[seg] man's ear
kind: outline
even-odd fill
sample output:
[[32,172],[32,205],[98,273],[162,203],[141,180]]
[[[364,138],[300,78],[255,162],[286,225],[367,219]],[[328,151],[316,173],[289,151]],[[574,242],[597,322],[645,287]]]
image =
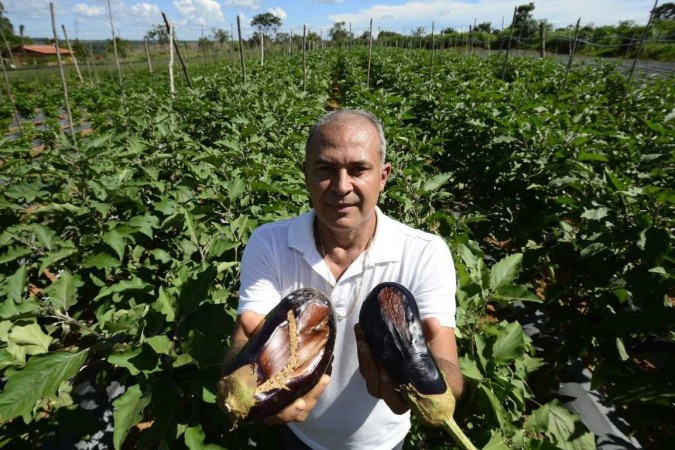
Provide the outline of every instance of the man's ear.
[[390,176],[392,169],[391,165],[390,163],[386,163],[382,166],[381,173],[381,181],[380,192],[382,192],[383,191],[389,176]]

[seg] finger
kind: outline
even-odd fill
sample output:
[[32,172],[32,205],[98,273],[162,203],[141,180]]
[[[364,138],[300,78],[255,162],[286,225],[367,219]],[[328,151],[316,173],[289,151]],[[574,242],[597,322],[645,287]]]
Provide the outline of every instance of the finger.
[[430,317],[422,320],[422,324],[424,336],[427,343],[432,342],[436,337],[442,328],[440,322],[437,318]]
[[330,382],[330,377],[324,373],[319,381],[310,392],[306,394],[303,398],[305,401],[305,407],[303,411],[299,413],[297,417],[293,420],[300,422],[304,421],[307,417],[316,404],[320,397],[328,386]]
[[379,385],[380,381],[380,369],[373,357],[368,346],[363,338],[362,331],[357,323],[354,328],[357,346],[357,351],[359,366],[359,370],[365,381],[368,393],[375,398],[381,398]]
[[305,400],[302,397],[297,399],[290,405],[283,409],[277,413],[262,420],[266,425],[274,425],[283,424],[295,421],[298,416],[303,412],[306,406]]
[[389,407],[395,414],[402,414],[409,410],[409,407],[402,395],[397,391],[395,390],[391,379],[383,369],[380,373],[380,393],[381,397]]

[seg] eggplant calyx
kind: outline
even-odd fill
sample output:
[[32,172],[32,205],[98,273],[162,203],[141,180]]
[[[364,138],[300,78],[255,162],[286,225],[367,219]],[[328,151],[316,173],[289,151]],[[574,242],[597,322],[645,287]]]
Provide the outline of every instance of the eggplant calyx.
[[230,414],[233,422],[233,429],[236,429],[238,423],[246,418],[250,409],[255,405],[255,395],[258,379],[254,365],[248,364],[239,368],[229,375],[221,379],[217,385],[218,397],[221,402],[219,406]]
[[455,406],[455,398],[450,389],[447,387],[445,392],[440,394],[422,394],[411,384],[407,384],[400,387],[401,393],[408,399],[409,403],[419,418],[425,425],[435,427],[442,427],[447,419],[453,417]]

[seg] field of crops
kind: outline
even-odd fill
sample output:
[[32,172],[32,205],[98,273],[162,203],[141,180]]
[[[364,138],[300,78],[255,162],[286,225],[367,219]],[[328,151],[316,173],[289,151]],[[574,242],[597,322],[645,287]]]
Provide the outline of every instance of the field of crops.
[[[458,274],[458,336],[467,389],[456,416],[477,446],[490,449],[594,449],[594,437],[552,391],[577,361],[593,373],[593,387],[602,392],[627,424],[624,431],[652,449],[675,447],[675,305],[673,235],[675,212],[675,84],[672,77],[629,82],[610,65],[575,65],[563,85],[565,66],[554,61],[512,57],[505,68],[503,54],[487,57],[382,48],[374,52],[368,88],[366,52],[331,50],[309,53],[306,91],[300,55],[280,56],[248,68],[248,82],[243,86],[238,66],[190,66],[193,89],[177,77],[177,95],[171,99],[167,74],[140,70],[124,76],[123,91],[113,76],[96,85],[70,79],[70,100],[77,119],[91,124],[93,132],[73,141],[57,123],[64,104],[59,82],[17,82],[12,89],[21,115],[45,114],[48,127],[38,130],[24,127],[22,138],[0,142],[0,444],[13,448],[71,448],[76,441],[103,448],[276,448],[278,429],[247,425],[234,431],[215,405],[215,386],[234,321],[241,253],[252,230],[260,224],[297,215],[309,208],[301,170],[305,137],[314,121],[330,107],[357,107],[371,110],[384,122],[394,172],[380,202],[383,210],[397,220],[444,236],[455,257]],[[406,448],[455,448],[447,436],[414,424]],[[521,327],[524,316],[543,317],[539,333],[531,337]],[[4,95],[0,103],[3,130],[12,122],[12,107]]]

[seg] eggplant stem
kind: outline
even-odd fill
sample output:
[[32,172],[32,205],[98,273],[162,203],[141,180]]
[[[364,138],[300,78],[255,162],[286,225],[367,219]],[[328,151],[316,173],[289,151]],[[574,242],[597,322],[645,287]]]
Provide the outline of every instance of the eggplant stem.
[[443,427],[453,438],[459,445],[463,450],[478,450],[460,428],[452,417],[443,423]]

